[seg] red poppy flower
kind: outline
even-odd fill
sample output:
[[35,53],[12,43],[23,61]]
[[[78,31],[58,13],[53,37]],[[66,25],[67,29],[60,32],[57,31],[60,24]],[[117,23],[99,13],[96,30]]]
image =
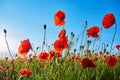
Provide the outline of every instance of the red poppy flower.
[[56,51],[61,51],[67,48],[68,46],[68,39],[69,38],[66,37],[62,38],[58,40],[57,39],[54,43],[54,47]]
[[40,67],[42,67],[42,69],[45,65],[44,60],[40,60]]
[[109,28],[114,24],[116,20],[114,15],[111,13],[109,13],[105,15],[102,21],[102,23],[103,27],[107,29],[108,28]]
[[108,56],[105,61],[109,66],[114,67],[118,62],[117,58],[113,55],[109,56]]
[[96,56],[98,56],[98,53],[93,54]]
[[98,59],[98,57],[94,57],[93,59],[92,57],[92,61],[97,61]]
[[52,49],[49,53],[49,59],[52,59],[54,57],[55,53],[54,49],[53,51]]
[[18,51],[21,55],[25,56],[29,51],[31,49],[31,45],[29,39],[25,39],[27,40],[23,40],[20,45],[18,49]]
[[62,30],[61,30],[58,36],[60,38],[64,38],[66,34],[66,30],[64,29]]
[[117,50],[120,50],[120,44],[117,44],[116,46]]
[[57,56],[57,57],[61,57],[62,55],[60,51],[55,51],[55,52]]
[[76,61],[76,62],[80,60],[80,56],[76,55],[74,57],[74,61]]
[[100,51],[99,54],[103,56],[104,55],[103,51]]
[[91,54],[91,50],[86,50],[86,54],[85,52],[84,56],[90,56]]
[[87,54],[90,55],[91,55],[91,50],[87,50]]
[[32,73],[32,71],[27,69],[27,76],[29,77]]
[[106,53],[107,54],[109,54],[108,50]]
[[48,60],[49,54],[46,52],[42,52],[39,54],[39,58],[42,60]]
[[87,34],[89,37],[98,38],[99,36],[98,32],[99,33],[100,32],[100,28],[98,26],[94,26],[90,28],[89,29],[87,32]]
[[21,75],[25,75],[29,77],[32,73],[32,71],[28,69],[24,68],[26,69],[22,69],[20,72]]
[[94,61],[87,59],[89,58],[84,58],[80,63],[82,67],[83,68],[92,67],[90,68],[95,68],[97,66],[92,62]]
[[58,51],[52,50],[48,53],[50,54],[49,57],[51,60],[56,54],[57,57],[61,57],[62,56],[60,52]]
[[65,13],[64,12],[60,10],[60,12],[59,10],[56,14],[55,12],[54,18],[54,22],[56,26],[61,26],[65,24],[65,20],[64,22],[65,17]]

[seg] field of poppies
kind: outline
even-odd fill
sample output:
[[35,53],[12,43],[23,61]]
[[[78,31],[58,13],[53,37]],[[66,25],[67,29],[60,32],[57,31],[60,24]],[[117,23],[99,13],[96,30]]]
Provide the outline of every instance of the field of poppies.
[[[18,54],[15,56],[13,56],[10,50],[7,39],[7,31],[8,30],[4,29],[5,37],[5,39],[9,54],[10,54],[11,58],[5,57],[7,58],[1,59],[0,60],[0,80],[120,80],[120,53],[120,44],[113,45],[115,39],[117,28],[116,18],[115,17],[113,13],[108,13],[103,16],[102,25],[103,25],[103,29],[108,29],[113,26],[115,29],[112,41],[109,45],[111,49],[108,49],[108,44],[102,44],[99,40],[99,45],[97,51],[95,48],[97,38],[98,39],[100,39],[101,28],[98,26],[93,26],[89,28],[88,29],[87,22],[86,20],[85,22],[84,29],[80,39],[75,39],[74,36],[75,36],[73,32],[71,32],[71,36],[69,39],[66,34],[67,30],[65,28],[65,19],[66,15],[65,15],[64,11],[60,10],[54,14],[54,22],[57,27],[62,27],[58,35],[58,39],[54,41],[52,46],[48,46],[46,42],[46,33],[47,25],[43,25],[44,33],[43,44],[41,45],[41,49],[39,50],[39,47],[36,47],[36,49],[33,49],[33,47],[31,44],[29,39],[24,39],[20,44],[18,47]],[[112,53],[112,49],[115,45],[116,53]],[[74,48],[74,46],[78,45],[78,41],[80,44],[78,48]],[[32,53],[28,55],[30,49]],[[104,46],[101,49],[100,46]],[[48,49],[46,50],[45,45]],[[92,40],[88,38],[93,38]],[[40,51],[39,53],[39,54],[36,53]],[[53,47],[52,49],[49,47]]]

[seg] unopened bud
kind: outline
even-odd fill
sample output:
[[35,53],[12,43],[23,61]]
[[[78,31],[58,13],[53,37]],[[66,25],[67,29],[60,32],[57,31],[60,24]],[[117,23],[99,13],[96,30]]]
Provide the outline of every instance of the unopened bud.
[[4,31],[5,35],[7,32],[7,30],[5,28]]
[[48,26],[44,25],[44,29],[46,29],[46,27]]

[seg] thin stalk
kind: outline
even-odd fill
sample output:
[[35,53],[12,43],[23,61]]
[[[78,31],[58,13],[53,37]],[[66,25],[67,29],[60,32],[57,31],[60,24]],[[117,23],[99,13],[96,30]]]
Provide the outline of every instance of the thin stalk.
[[85,24],[84,29],[82,35],[80,46],[82,46],[82,43],[84,38],[84,34],[87,27],[87,21],[85,21]]
[[21,80],[22,76],[23,77],[27,75],[20,75],[18,79],[19,80]]
[[44,36],[42,46],[42,53],[44,48],[45,43],[46,31],[46,25],[44,25]]
[[[14,59],[11,53],[7,39],[7,32],[5,28],[4,30],[5,36],[5,40],[7,47],[9,53],[11,58],[12,58],[13,62],[12,60],[12,67],[14,67]],[[6,71],[5,74],[7,73]],[[6,76],[7,76],[7,75],[6,74]]]
[[[85,21],[85,24],[84,29],[82,33],[82,38],[81,39],[80,46],[82,46],[82,41],[83,43],[84,36],[87,26],[87,21]],[[81,50],[80,48],[79,54],[81,52],[83,55],[83,51],[84,49]],[[84,44],[83,46],[85,46]]]
[[87,35],[85,38],[84,46],[86,47],[86,43],[88,39]]
[[111,53],[113,45],[115,38],[117,30],[117,23],[115,21],[115,30],[112,41],[110,49],[110,53]]
[[37,55],[37,51],[35,51],[35,48],[33,43],[32,46],[31,51],[33,51],[34,55]]
[[101,50],[105,49],[105,43],[102,43],[102,47]]
[[114,80],[116,79],[116,70],[114,68]]
[[99,51],[101,42],[101,36],[102,28],[99,29],[101,29],[100,32],[99,41],[98,50],[97,53]]
[[93,47],[92,51],[94,51],[94,50],[96,39],[94,39],[93,43]]
[[4,30],[5,36],[5,40],[7,47],[9,53],[11,58],[13,59],[13,57],[10,50],[9,45],[7,39],[7,33],[6,35],[7,32],[5,28]]
[[63,25],[63,30],[65,26],[66,25]]

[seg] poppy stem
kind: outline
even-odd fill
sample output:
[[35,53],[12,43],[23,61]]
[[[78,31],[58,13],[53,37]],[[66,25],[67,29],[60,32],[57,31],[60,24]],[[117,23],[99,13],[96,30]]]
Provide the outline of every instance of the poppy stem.
[[43,53],[43,49],[45,44],[45,40],[46,32],[46,27],[48,26],[44,25],[44,35],[42,47],[42,51]]
[[32,47],[31,48],[31,52],[32,50],[35,56],[37,53],[38,52],[33,49],[34,47],[35,49],[34,45],[34,43]]
[[20,75],[18,79],[19,80],[21,80],[22,76],[23,77],[27,75]]
[[99,51],[101,42],[101,37],[102,27],[100,28],[100,32],[99,41],[97,53]]
[[65,26],[63,24],[63,30]]
[[110,49],[110,53],[111,53],[113,45],[115,38],[117,30],[117,23],[115,21],[115,30],[112,41]]
[[13,59],[13,57],[10,50],[9,45],[7,39],[7,33],[6,29],[4,29],[5,37],[6,45],[7,43],[7,48],[11,58]]
[[114,69],[114,80],[116,79],[116,69]]
[[[84,34],[86,30],[87,26],[87,21],[85,21],[85,24],[84,29],[82,33],[82,37],[81,40],[80,45],[81,47],[83,42],[84,36]],[[79,54],[81,52],[83,55],[83,51],[85,49],[83,49],[81,50],[80,50]],[[84,44],[83,46],[85,46]],[[85,39],[85,41],[86,41],[86,40]]]
[[95,38],[93,42],[93,46],[92,53],[93,53],[96,40]]
[[85,21],[85,24],[84,29],[82,35],[80,46],[82,46],[82,43],[84,38],[84,34],[87,27],[87,21]]
[[101,50],[105,49],[105,43],[102,43],[102,47]]

